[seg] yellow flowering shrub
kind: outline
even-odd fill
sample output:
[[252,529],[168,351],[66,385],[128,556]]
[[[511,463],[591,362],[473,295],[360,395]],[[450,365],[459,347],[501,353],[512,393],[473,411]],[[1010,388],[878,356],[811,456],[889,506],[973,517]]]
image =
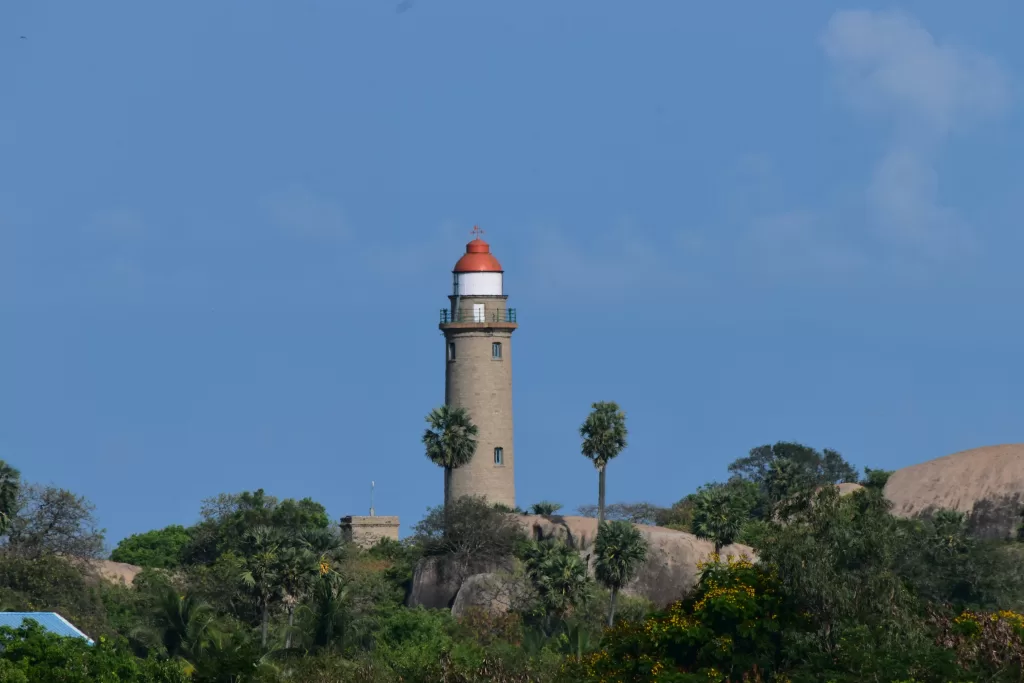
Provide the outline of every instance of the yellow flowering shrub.
[[780,652],[780,622],[787,618],[777,588],[777,577],[769,570],[742,559],[713,557],[699,566],[701,578],[691,597],[639,622],[621,622],[604,633],[601,650],[578,661],[567,661],[562,672],[567,680],[613,682],[649,681],[659,683],[726,681],[781,681],[775,671]]
[[958,664],[969,669],[977,665],[998,670],[1009,668],[1024,670],[1024,615],[1006,610],[985,613],[966,610],[953,619],[936,619],[939,628],[938,645],[955,652]]

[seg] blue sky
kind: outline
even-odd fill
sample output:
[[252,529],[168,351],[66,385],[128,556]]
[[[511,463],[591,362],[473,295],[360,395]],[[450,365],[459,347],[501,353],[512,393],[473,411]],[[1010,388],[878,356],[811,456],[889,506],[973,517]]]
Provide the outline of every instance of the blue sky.
[[608,500],[671,503],[706,481],[724,478],[727,464],[758,444],[788,439],[838,450],[859,466],[897,468],[975,446],[1020,441],[1024,413],[1020,260],[1024,203],[1024,128],[1018,92],[1024,70],[1024,4],[1012,1],[840,5],[819,0],[783,3],[418,0],[314,0],[147,3],[10,0],[0,7],[0,453],[27,478],[70,488],[92,499],[110,538],[195,519],[203,497],[261,487],[278,496],[312,496],[337,516],[365,511],[370,480],[377,480],[377,513],[402,515],[403,533],[442,497],[442,475],[421,453],[423,416],[443,400],[444,348],[435,323],[472,225],[479,223],[506,270],[506,289],[521,321],[514,342],[518,503],[554,499],[571,509],[596,500],[597,474],[579,454],[578,426],[595,400],[617,400],[628,413],[631,446],[609,467]]

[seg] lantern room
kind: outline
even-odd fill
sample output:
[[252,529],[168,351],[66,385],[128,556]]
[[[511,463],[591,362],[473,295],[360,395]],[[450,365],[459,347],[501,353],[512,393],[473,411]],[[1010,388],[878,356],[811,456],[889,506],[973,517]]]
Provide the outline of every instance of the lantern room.
[[460,297],[487,296],[503,296],[503,271],[501,265],[490,251],[488,243],[480,239],[481,230],[474,228],[473,234],[477,236],[466,245],[466,252],[456,264],[453,270],[453,295]]

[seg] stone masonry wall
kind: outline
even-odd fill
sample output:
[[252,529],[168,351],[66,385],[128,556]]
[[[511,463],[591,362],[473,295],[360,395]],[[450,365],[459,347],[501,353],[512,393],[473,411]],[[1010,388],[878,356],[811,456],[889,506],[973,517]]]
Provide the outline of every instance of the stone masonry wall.
[[399,541],[399,516],[347,516],[342,518],[340,523],[342,535],[345,541],[355,543],[361,547],[367,548],[377,544],[382,538],[388,538],[395,541]]
[[[515,507],[514,469],[515,459],[513,436],[512,397],[512,358],[511,337],[515,324],[465,324],[443,326],[445,337],[446,389],[445,402],[450,405],[464,407],[479,430],[477,451],[471,463],[454,471],[452,477],[452,496],[459,497],[468,495],[483,496],[491,501]],[[496,308],[506,308],[505,297],[465,297],[460,302],[460,308],[472,310],[473,303],[484,303],[486,317]],[[503,448],[503,465],[494,465],[494,447]],[[495,341],[502,344],[501,359],[492,358],[492,345]],[[448,343],[455,343],[456,360],[448,360]]]

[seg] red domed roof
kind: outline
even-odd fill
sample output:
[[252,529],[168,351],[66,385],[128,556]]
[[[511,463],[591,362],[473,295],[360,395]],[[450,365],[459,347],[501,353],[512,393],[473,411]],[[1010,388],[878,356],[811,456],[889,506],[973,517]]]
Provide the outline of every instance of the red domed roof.
[[467,244],[465,253],[456,264],[453,270],[454,273],[483,272],[502,272],[502,268],[499,262],[489,250],[489,245],[480,238],[475,238]]

